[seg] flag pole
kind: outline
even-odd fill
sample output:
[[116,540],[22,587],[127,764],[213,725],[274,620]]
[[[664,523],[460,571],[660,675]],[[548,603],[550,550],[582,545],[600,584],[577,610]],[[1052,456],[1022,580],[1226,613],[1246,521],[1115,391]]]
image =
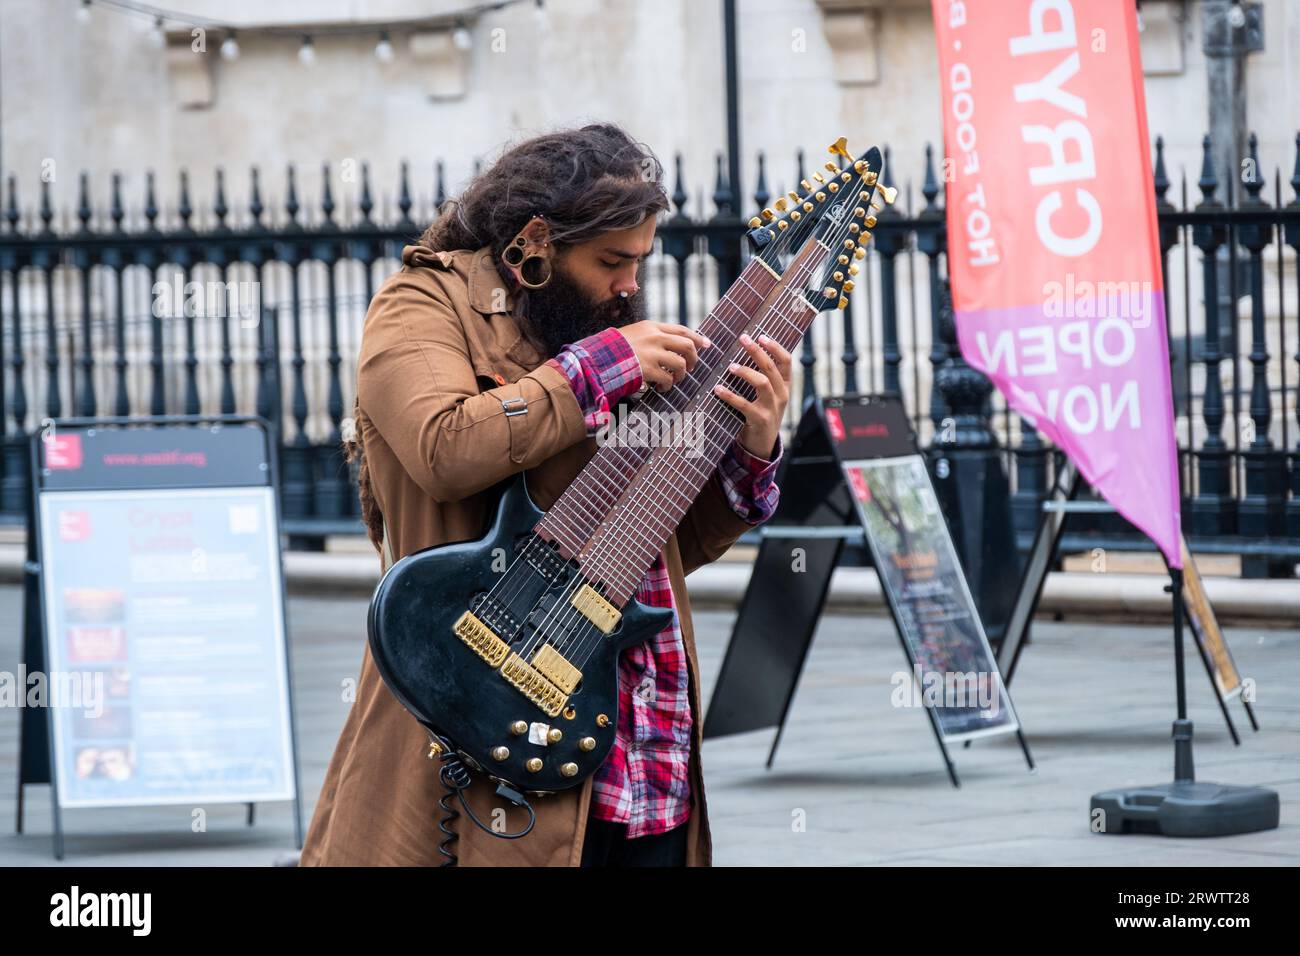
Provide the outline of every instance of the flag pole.
[[1185,606],[1183,598],[1183,569],[1172,565],[1165,556],[1171,582],[1165,589],[1172,597],[1172,618],[1175,653],[1177,716],[1173,723],[1174,759],[1174,781],[1168,783],[1099,792],[1091,797],[1090,820],[1093,832],[1112,834],[1151,834],[1178,837],[1194,837],[1228,835],[1278,828],[1281,808],[1277,792],[1266,788],[1195,781],[1193,753],[1193,723],[1187,716],[1185,661],[1183,642]]

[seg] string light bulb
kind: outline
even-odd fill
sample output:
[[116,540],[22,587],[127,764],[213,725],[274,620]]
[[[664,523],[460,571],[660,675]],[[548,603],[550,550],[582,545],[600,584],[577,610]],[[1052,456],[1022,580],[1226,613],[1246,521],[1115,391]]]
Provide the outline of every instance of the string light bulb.
[[374,49],[374,54],[377,60],[384,63],[392,62],[394,58],[394,50],[387,31],[380,33],[380,37]]
[[240,54],[240,48],[233,31],[221,42],[220,51],[222,58],[228,61],[234,61],[238,59]]
[[81,0],[81,3],[76,12],[76,17],[79,23],[84,24],[89,23],[91,18],[91,4],[92,0]]
[[149,39],[152,46],[157,49],[165,48],[166,42],[164,19],[160,16],[155,19],[153,27],[150,32]]
[[463,23],[459,23],[455,28],[452,34],[452,40],[454,47],[462,51],[467,51],[471,49],[473,44],[473,38],[471,32],[465,27]]
[[303,65],[308,66],[313,65],[316,59],[316,54],[312,40],[309,35],[304,35],[301,45],[298,52],[298,59]]

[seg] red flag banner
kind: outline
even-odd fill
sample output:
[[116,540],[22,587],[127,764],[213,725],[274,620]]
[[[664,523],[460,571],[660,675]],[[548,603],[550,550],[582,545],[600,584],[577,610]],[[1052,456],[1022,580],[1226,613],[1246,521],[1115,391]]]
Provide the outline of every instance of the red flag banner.
[[1180,567],[1178,475],[1157,226],[1135,8],[1131,0],[933,0],[943,99],[949,271],[959,343],[965,359],[991,379],[1015,409],[1072,458],[1087,481],[1125,517],[1154,540],[1173,567]]

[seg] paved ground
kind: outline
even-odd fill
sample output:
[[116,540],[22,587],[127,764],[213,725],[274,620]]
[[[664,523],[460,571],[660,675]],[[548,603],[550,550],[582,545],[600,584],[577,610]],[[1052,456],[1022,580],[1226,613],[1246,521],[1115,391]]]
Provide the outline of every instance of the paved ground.
[[[1277,831],[1239,837],[1178,841],[1155,837],[1094,835],[1088,830],[1088,798],[1097,789],[1168,780],[1173,770],[1169,728],[1174,709],[1171,643],[1166,630],[1154,627],[1040,623],[1011,689],[1039,770],[1030,775],[1012,737],[953,750],[963,786],[955,791],[948,781],[923,713],[890,707],[891,675],[906,665],[887,618],[834,616],[820,625],[773,770],[763,769],[772,734],[767,731],[708,741],[704,758],[718,865],[912,864],[917,865],[1300,865],[1300,630],[1235,629],[1228,634],[1242,672],[1257,681],[1260,733],[1244,732],[1242,747],[1233,747],[1198,660],[1192,655],[1188,698],[1197,732],[1197,774],[1202,780],[1271,786],[1282,799],[1282,827]],[[82,865],[264,865],[294,845],[291,805],[259,805],[256,826],[245,827],[243,807],[208,807],[208,832],[191,833],[189,807],[66,811],[67,863]],[[355,599],[301,598],[289,602],[305,828],[346,710],[338,689],[360,664],[366,602]],[[14,835],[18,710],[0,710],[0,865],[51,864],[49,787],[28,786],[26,834]],[[706,700],[720,665],[734,615],[705,611],[696,615]],[[20,591],[6,586],[0,590],[0,670],[16,672],[19,654]],[[1239,727],[1248,727],[1239,703],[1231,709]]]

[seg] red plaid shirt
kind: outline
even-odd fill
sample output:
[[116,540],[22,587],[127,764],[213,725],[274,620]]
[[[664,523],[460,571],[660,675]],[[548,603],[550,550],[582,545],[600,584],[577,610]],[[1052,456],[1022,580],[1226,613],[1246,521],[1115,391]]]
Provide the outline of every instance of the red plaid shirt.
[[[676,612],[669,625],[654,637],[624,650],[619,659],[619,698],[615,742],[608,757],[594,775],[591,814],[599,819],[628,825],[628,838],[660,833],[681,825],[690,817],[690,760],[693,719],[690,707],[687,659]],[[551,361],[570,381],[591,433],[607,421],[611,405],[642,387],[641,367],[625,337],[613,328],[568,345]],[[752,525],[765,521],[775,510],[780,491],[773,478],[782,452],[779,438],[773,460],[757,458],[735,441],[716,469],[732,509]],[[642,581],[635,598],[646,605],[673,608],[673,598],[664,557],[660,553]]]

